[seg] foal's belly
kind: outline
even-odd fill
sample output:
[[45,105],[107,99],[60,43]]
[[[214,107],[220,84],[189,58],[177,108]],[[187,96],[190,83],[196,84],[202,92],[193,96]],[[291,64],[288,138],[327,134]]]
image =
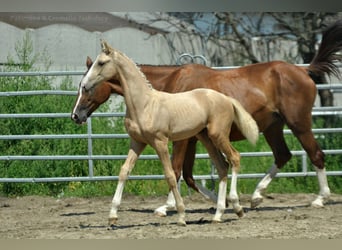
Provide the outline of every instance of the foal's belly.
[[182,131],[177,132],[177,131],[169,135],[169,140],[174,141],[178,141],[190,138],[197,135],[199,133],[206,127],[204,126],[200,126],[192,129],[189,129]]

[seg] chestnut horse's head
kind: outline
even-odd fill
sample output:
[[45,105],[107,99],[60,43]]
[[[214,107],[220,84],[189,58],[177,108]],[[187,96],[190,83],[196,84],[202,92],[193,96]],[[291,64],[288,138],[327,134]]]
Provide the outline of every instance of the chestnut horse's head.
[[[102,82],[88,89],[82,86],[82,81],[80,82],[78,91],[78,95],[71,115],[71,119],[75,122],[79,124],[85,123],[88,117],[103,103],[109,99],[111,93],[115,93],[120,95],[124,95],[121,87],[119,81],[114,79],[110,79],[110,80]],[[94,62],[88,56],[86,62],[87,69],[86,73],[83,75],[87,75],[87,73],[92,66]]]

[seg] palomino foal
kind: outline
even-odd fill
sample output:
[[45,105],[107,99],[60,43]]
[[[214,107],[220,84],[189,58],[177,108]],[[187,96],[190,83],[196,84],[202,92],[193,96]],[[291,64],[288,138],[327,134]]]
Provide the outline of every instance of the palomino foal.
[[[207,89],[198,89],[182,93],[172,94],[158,91],[151,88],[147,80],[134,62],[121,52],[110,47],[106,42],[102,41],[102,51],[81,81],[79,91],[86,92],[105,81],[115,78],[120,82],[126,106],[125,127],[131,139],[129,152],[127,158],[120,171],[118,184],[113,199],[109,217],[109,224],[115,224],[118,218],[117,213],[121,201],[124,185],[138,157],[148,143],[155,149],[162,163],[166,180],[174,196],[179,217],[178,224],[185,225],[185,206],[177,188],[176,178],[172,168],[168,148],[168,142],[180,140],[196,136],[205,146],[218,171],[219,179],[219,186],[217,208],[213,221],[220,221],[225,208],[228,166],[232,166],[232,187],[229,194],[235,211],[239,216],[243,216],[243,210],[239,203],[236,188],[237,175],[240,164],[240,154],[230,145],[229,136],[233,122],[237,125],[246,138],[252,143],[256,142],[259,132],[256,123],[249,113],[245,111],[239,102],[216,91]],[[80,123],[86,121],[80,121],[75,112],[71,118]]]

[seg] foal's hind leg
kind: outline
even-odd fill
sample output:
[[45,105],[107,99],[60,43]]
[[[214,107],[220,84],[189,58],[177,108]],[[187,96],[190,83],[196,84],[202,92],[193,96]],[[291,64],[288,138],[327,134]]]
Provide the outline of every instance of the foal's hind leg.
[[229,195],[229,200],[231,203],[236,214],[240,217],[244,217],[244,212],[242,207],[239,202],[239,198],[237,192],[237,175],[239,171],[240,167],[240,154],[231,144],[228,137],[230,131],[226,132],[220,129],[216,130],[208,128],[208,133],[209,137],[217,148],[223,153],[225,154],[226,158],[230,163],[232,168],[232,174],[231,185]]
[[213,222],[220,222],[223,214],[226,208],[226,201],[227,179],[228,169],[229,165],[228,164],[221,153],[216,149],[214,145],[208,136],[206,130],[203,130],[202,132],[197,135],[197,137],[202,143],[206,148],[210,157],[214,163],[215,166],[217,170],[219,177],[219,188],[217,202],[217,206],[215,215],[213,219]]
[[[217,210],[213,220],[219,222],[224,211],[226,206],[226,200],[227,178],[228,171],[229,165],[227,161],[229,161],[232,167],[232,177],[230,190],[229,195],[229,201],[231,201],[234,210],[236,214],[240,217],[244,216],[243,208],[239,203],[239,198],[237,192],[237,176],[240,166],[240,154],[231,145],[227,136],[230,132],[225,133],[223,130],[223,133],[215,134],[211,131],[210,135],[205,134],[207,133],[202,132],[198,137],[205,146],[216,167],[220,179],[218,195],[217,204]],[[227,160],[224,157],[221,152],[223,152],[226,156]]]
[[232,170],[231,183],[229,195],[229,200],[232,204],[234,210],[238,217],[244,217],[244,214],[243,207],[240,205],[237,190],[237,177],[240,167],[240,153],[233,148],[229,143],[230,146],[227,151],[222,150],[231,164]]
[[[182,169],[183,171],[183,177],[187,185],[193,189],[197,192],[201,193],[205,198],[213,200],[216,204],[217,200],[217,196],[204,187],[199,185],[199,186],[196,185],[192,174],[195,159],[196,147],[197,140],[195,136],[189,139],[173,142],[172,162],[172,166],[176,176],[178,183],[179,181]],[[167,216],[167,211],[175,210],[175,200],[172,191],[170,190],[165,204],[155,209],[154,213],[157,215],[162,217]],[[228,205],[228,201],[226,201],[226,205]]]

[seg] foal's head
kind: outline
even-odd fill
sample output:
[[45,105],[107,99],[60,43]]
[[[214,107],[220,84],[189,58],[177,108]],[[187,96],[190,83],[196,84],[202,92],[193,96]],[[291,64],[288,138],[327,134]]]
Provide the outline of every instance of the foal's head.
[[112,48],[104,41],[102,39],[101,44],[102,51],[97,57],[95,61],[89,69],[81,80],[80,87],[88,90],[103,82],[112,78],[117,74],[117,63],[114,57],[117,52]]
[[[102,52],[101,51],[94,63],[88,56],[86,64],[88,68],[79,85],[78,94],[71,116],[72,120],[79,124],[85,123],[88,117],[103,103],[109,99],[111,93],[116,93],[122,95],[122,89],[119,82],[115,77],[117,73],[114,57],[115,51],[105,41],[101,41]],[[111,82],[107,82],[108,79]]]
[[[114,79],[110,79],[109,81],[105,81],[98,84],[92,88],[88,89],[81,87],[81,83],[80,81],[77,98],[71,115],[72,120],[79,124],[85,123],[88,117],[102,104],[107,101],[112,93],[123,95],[123,92],[121,87],[120,82]],[[93,66],[93,61],[88,56],[86,62],[87,70],[84,75],[86,75],[89,70]]]

